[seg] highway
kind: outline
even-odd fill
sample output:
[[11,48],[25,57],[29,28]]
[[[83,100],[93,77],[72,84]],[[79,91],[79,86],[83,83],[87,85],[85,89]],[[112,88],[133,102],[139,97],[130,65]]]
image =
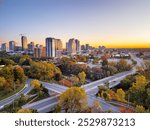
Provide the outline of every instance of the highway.
[[[28,79],[26,82],[26,83],[23,89],[17,93],[5,99],[0,101],[0,110],[4,108],[4,106],[12,104],[14,100],[15,100],[20,97],[21,94],[27,95],[32,89],[32,86],[31,88],[30,84],[32,80],[33,79]],[[46,88],[50,91],[53,91],[59,94],[67,90],[67,87],[60,85],[52,83],[52,84],[45,82],[41,82],[45,87]],[[42,106],[45,106],[50,102],[46,102],[48,103],[46,104],[42,104]],[[38,106],[39,101],[37,104]],[[51,102],[50,103],[54,102],[53,101]],[[45,100],[47,101],[49,100]],[[36,108],[38,108],[37,106]]]
[[138,63],[137,64],[136,66],[140,66],[145,68],[145,66],[143,60],[143,59],[137,57],[136,54],[132,53],[130,53],[131,58]]
[[125,72],[120,73],[109,77],[104,78],[100,80],[95,81],[85,85],[80,86],[85,89],[86,93],[92,95],[96,94],[98,91],[98,86],[104,85],[106,82],[109,82],[109,88],[111,88],[119,84],[121,80],[122,80],[127,76],[133,74],[137,73],[136,72],[134,68],[133,70]]
[[[46,82],[41,82],[48,90],[53,91],[57,93],[58,93],[58,95],[51,98],[52,97],[45,99],[29,104],[27,104],[21,107],[24,109],[35,109],[39,112],[50,112],[48,111],[53,110],[58,103],[58,99],[59,95],[60,94],[68,89],[67,87],[61,85],[48,83]],[[120,112],[118,108],[119,107],[116,107],[107,102],[103,99],[99,97],[96,97],[95,94],[97,93],[98,89],[97,85],[96,87],[94,86],[93,88],[93,84],[90,83],[90,84],[91,85],[87,84],[90,89],[86,88],[87,89],[86,94],[87,92],[87,101],[89,106],[92,107],[94,105],[94,101],[97,100],[99,101],[101,105],[103,110],[106,111],[110,110],[111,108],[112,112]],[[118,84],[118,82],[110,82],[110,86],[112,87],[117,85],[115,84]],[[102,83],[106,80],[107,79],[108,82],[109,80],[109,78],[106,78],[105,80],[103,79],[102,78]],[[115,75],[118,76],[120,76],[120,74]],[[112,80],[112,76],[110,79]],[[126,71],[125,74],[127,74]],[[84,86],[83,89],[85,89]],[[99,81],[101,81],[100,79]]]
[[139,66],[145,67],[143,64],[143,60],[135,56],[137,55],[134,54],[130,54],[132,59],[136,61],[137,61],[137,65],[133,67],[134,68],[130,71],[128,71],[116,74],[115,75],[104,78],[90,83],[88,84],[83,85],[80,87],[84,88],[87,94],[92,95],[96,94],[98,91],[98,86],[104,85],[106,82],[109,82],[109,88],[112,88],[120,83],[121,79],[122,80],[129,75],[132,75],[136,73],[136,67]]
[[[110,104],[111,102],[106,101],[99,97],[96,97],[95,95],[98,91],[98,86],[103,85],[107,82],[109,82],[109,88],[111,88],[119,84],[121,80],[123,80],[126,76],[137,73],[136,72],[136,66],[134,66],[132,70],[113,75],[114,76],[107,77],[103,79],[98,80],[81,86],[85,91],[87,93],[87,97],[88,105],[91,106],[93,105],[95,100],[99,100],[102,107],[104,111],[110,110],[110,109],[114,112],[120,112],[118,108]],[[42,103],[40,102],[33,103],[31,106],[33,107],[28,107],[28,105],[25,107],[28,108],[37,109],[39,113],[40,112],[47,112],[51,110],[58,102],[58,98],[54,97],[54,100],[53,98],[49,98],[45,100],[43,100]],[[42,83],[47,89],[55,92],[59,94],[67,90],[67,87],[61,85],[46,83],[47,82],[42,82]],[[134,58],[136,57],[132,55],[132,58],[137,61],[137,65],[142,65],[141,62],[142,62],[141,60],[137,60],[137,58]],[[119,105],[118,103],[117,105]],[[122,105],[121,103],[120,105]]]
[[[38,112],[43,113],[48,112],[54,110],[54,109],[57,105],[59,100],[59,95],[55,96],[41,100],[30,104],[25,104],[27,105],[22,106],[22,109],[36,109],[37,111]],[[119,108],[114,106],[109,103],[108,103],[103,99],[102,98],[89,95],[87,95],[87,98],[88,106],[92,107],[94,105],[94,101],[96,100],[100,101],[100,105],[101,105],[103,110],[105,111],[112,110],[112,112],[119,112]]]
[[0,109],[1,109],[5,106],[10,104],[15,100],[20,97],[21,94],[27,95],[31,90],[32,88],[31,89],[30,84],[31,80],[29,78],[26,82],[26,83],[23,89],[17,93],[5,99],[0,101]]
[[[113,87],[120,83],[120,81],[126,77],[127,76],[131,74],[137,73],[136,72],[134,68],[133,70],[117,74],[113,76],[112,76],[99,80],[96,81],[82,86],[83,89],[85,89],[85,91],[87,94],[87,98],[88,104],[89,106],[93,106],[95,100],[97,100],[99,101],[101,105],[103,110],[105,111],[112,110],[112,112],[120,112],[118,107],[112,105],[108,102],[107,102],[103,99],[99,97],[96,97],[95,95],[98,91],[98,87],[99,85],[103,85],[107,82],[111,83],[109,87]],[[49,112],[49,111],[54,109],[54,108],[58,103],[58,98],[57,96],[53,98],[42,99],[44,100],[39,101],[29,104],[26,105],[21,108],[25,109],[26,108],[31,109],[35,109],[39,112]],[[56,84],[53,84],[45,82],[41,82],[48,90],[53,91],[57,93],[58,93],[58,95],[67,90],[68,88],[64,86]]]
[[53,83],[52,84],[50,83],[41,81],[42,85],[46,88],[51,91],[53,91],[59,94],[60,94],[68,89],[68,87],[57,84]]
[[30,104],[25,104],[27,105],[22,106],[22,109],[36,109],[38,113],[39,111],[41,113],[50,112],[48,111],[53,110],[58,103],[58,99],[59,95],[57,95],[55,96],[41,100]]
[[103,98],[97,97],[95,95],[91,96],[93,95],[87,95],[87,98],[88,104],[91,108],[94,104],[95,100],[98,100],[99,101],[103,111],[106,112],[110,110],[112,110],[112,112],[117,113],[121,112],[120,111],[119,108],[113,105],[112,105],[104,100]]
[[[132,70],[120,73],[95,81],[81,86],[85,91],[87,93],[87,97],[88,105],[91,106],[92,106],[95,100],[99,100],[102,107],[104,111],[110,110],[110,109],[114,112],[120,112],[118,108],[110,104],[112,102],[108,102],[103,99],[99,97],[96,97],[95,95],[98,91],[98,86],[103,85],[107,82],[109,82],[109,88],[111,88],[119,84],[121,80],[123,80],[126,76],[137,73],[136,72],[136,66],[134,66]],[[29,104],[22,106],[23,109],[28,109],[26,108],[33,109],[37,109],[38,112],[48,112],[51,110],[53,110],[58,103],[58,99],[59,95],[60,94],[68,89],[68,87],[52,83],[42,82],[41,80],[41,82],[49,91],[53,91],[59,94],[58,95],[58,96],[51,97],[46,99]],[[21,93],[27,94],[31,89],[30,84],[31,78],[29,81],[28,79],[26,86],[24,90],[11,97],[8,98],[0,102],[0,106],[4,106],[12,103],[15,99],[19,97]],[[137,61],[137,64],[138,66],[142,66],[142,62],[141,58],[140,61],[136,56],[132,55],[131,56],[132,58]]]
[[[102,83],[100,84],[99,85],[89,89],[88,88],[86,92],[87,94],[88,95],[96,95],[96,94],[99,90],[98,86],[104,86],[106,84]],[[112,88],[118,85],[119,83],[120,85],[120,80],[116,81],[110,81],[109,84],[109,88]]]

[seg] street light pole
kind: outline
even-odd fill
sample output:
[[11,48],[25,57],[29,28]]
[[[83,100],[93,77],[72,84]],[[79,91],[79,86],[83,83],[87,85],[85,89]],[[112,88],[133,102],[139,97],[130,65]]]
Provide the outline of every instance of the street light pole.
[[128,105],[129,107],[130,96],[128,93]]
[[[16,92],[16,90],[14,80],[13,82],[14,92]],[[15,107],[14,101],[15,102],[13,99],[13,111]]]

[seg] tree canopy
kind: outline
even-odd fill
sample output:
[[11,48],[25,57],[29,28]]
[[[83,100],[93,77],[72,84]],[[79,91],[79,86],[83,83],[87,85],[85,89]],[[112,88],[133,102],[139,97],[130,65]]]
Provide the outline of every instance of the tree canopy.
[[54,64],[41,61],[37,62],[34,62],[34,60],[31,64],[31,66],[28,73],[28,76],[32,78],[42,80],[49,81],[53,79],[60,80],[60,79],[62,75],[62,74],[59,68],[54,65]]
[[60,95],[59,101],[59,105],[63,108],[61,109],[66,111],[65,112],[75,113],[76,112],[83,112],[86,108],[87,110],[87,99],[85,91],[81,88],[77,87],[72,87],[68,89]]

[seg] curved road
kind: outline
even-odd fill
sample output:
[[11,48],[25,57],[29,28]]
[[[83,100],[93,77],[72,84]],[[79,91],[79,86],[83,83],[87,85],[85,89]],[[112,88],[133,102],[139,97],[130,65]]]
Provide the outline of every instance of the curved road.
[[[137,73],[136,72],[136,67],[135,65],[131,71],[129,71],[123,72],[97,81],[93,82],[90,83],[82,86],[82,88],[84,88],[87,94],[88,100],[88,104],[91,106],[95,100],[99,100],[102,106],[102,107],[105,111],[111,109],[114,111],[112,112],[119,112],[118,108],[114,106],[102,99],[98,97],[94,96],[97,91],[98,91],[98,87],[96,86],[102,85],[107,82],[111,83],[110,84],[110,88],[115,86],[115,85],[119,84],[121,80],[125,78],[125,77],[129,75]],[[41,101],[36,102],[30,105],[25,105],[25,108],[33,108],[38,109],[39,112],[46,112],[47,110],[51,110],[48,108],[52,108],[57,104],[58,100],[57,102],[58,97],[56,96],[57,97],[45,99]],[[4,100],[0,101],[0,109],[4,106],[12,103],[15,99],[19,98],[20,94],[22,93],[26,95],[32,88],[30,87],[30,83],[31,79],[28,79],[24,89],[16,94]],[[52,84],[45,82],[41,82],[47,89],[55,92],[59,94],[67,90],[67,87],[65,86],[60,85],[56,84]],[[136,60],[138,64],[136,65],[142,65],[142,60],[140,60],[135,56],[131,54],[131,57],[135,60]]]
[[10,104],[15,100],[20,97],[21,94],[27,95],[31,90],[32,89],[30,85],[31,79],[28,79],[26,82],[26,83],[23,89],[17,93],[5,99],[0,101],[0,109],[1,109],[5,106]]

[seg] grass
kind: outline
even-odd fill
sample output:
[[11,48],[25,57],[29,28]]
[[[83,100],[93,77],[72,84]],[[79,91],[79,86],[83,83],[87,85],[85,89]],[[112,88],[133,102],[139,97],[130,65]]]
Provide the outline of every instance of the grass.
[[5,93],[2,91],[0,91],[0,101],[5,99],[15,94],[21,90],[23,89],[25,84],[21,84],[20,87],[17,88],[16,91],[13,91],[7,94],[3,94]]

